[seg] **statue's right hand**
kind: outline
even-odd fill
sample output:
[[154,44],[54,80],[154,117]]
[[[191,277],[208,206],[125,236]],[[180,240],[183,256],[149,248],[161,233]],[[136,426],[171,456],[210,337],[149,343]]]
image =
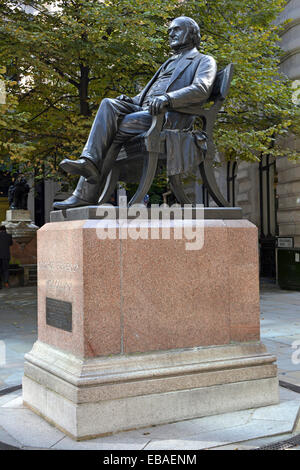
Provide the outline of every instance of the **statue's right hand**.
[[133,102],[132,98],[131,98],[126,95],[122,94],[123,95],[118,96],[116,99],[127,102],[132,103],[133,103]]

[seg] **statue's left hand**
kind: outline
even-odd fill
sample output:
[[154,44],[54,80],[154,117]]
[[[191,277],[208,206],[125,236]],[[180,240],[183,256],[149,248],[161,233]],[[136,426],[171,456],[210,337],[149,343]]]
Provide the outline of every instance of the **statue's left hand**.
[[169,99],[167,98],[168,97],[163,95],[152,99],[149,104],[149,111],[151,115],[156,115],[161,113],[165,110],[166,110],[169,104]]
[[127,96],[128,95],[121,94],[123,95],[118,96],[116,99],[127,102],[132,103],[133,103],[133,102],[132,98]]

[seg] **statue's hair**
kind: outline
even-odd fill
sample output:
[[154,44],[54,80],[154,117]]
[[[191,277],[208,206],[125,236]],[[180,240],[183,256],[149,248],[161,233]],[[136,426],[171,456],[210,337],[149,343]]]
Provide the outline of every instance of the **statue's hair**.
[[182,19],[188,24],[189,32],[190,32],[193,44],[195,47],[199,48],[200,43],[201,39],[200,28],[196,21],[189,17],[183,16],[179,17],[175,19]]

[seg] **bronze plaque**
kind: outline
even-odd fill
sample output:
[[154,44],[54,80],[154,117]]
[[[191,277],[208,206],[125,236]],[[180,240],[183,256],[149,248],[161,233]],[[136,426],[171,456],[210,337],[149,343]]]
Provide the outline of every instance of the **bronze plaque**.
[[71,332],[72,330],[72,303],[46,297],[46,324],[66,331]]

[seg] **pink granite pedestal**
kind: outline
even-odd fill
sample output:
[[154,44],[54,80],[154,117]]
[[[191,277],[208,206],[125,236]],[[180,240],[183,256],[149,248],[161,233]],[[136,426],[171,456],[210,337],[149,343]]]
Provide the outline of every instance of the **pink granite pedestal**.
[[[82,439],[113,432],[278,403],[278,383],[274,356],[269,355],[260,341],[257,228],[246,220],[204,220],[204,246],[199,250],[186,250],[186,239],[174,239],[172,222],[170,239],[120,239],[118,227],[116,239],[100,239],[101,220],[80,220],[46,224],[38,232],[38,340],[26,358],[23,386],[24,403],[75,439]],[[53,306],[46,312],[48,300],[61,301],[53,317]]]

